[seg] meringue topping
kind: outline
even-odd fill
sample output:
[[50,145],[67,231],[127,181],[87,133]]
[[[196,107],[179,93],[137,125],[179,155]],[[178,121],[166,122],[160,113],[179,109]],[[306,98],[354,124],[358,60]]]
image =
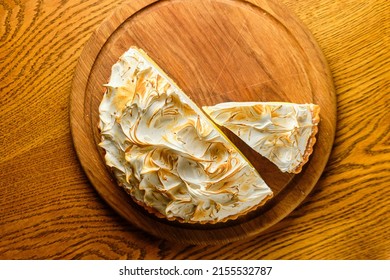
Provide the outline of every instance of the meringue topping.
[[319,106],[314,104],[299,104],[283,102],[229,102],[218,104],[214,106],[206,106],[202,108],[210,117],[216,123],[229,129],[239,137],[253,149],[277,165],[282,172],[299,173],[302,167],[308,160],[309,155],[312,153],[312,148],[316,140],[315,137],[319,120]]
[[107,90],[99,107],[101,139],[100,145],[105,151],[105,160],[120,185],[132,196],[135,201],[151,212],[169,219],[193,223],[214,223],[235,218],[261,205],[272,196],[272,192],[255,169],[233,144],[178,87],[143,51],[136,48],[131,48],[113,65],[110,80],[106,86]]

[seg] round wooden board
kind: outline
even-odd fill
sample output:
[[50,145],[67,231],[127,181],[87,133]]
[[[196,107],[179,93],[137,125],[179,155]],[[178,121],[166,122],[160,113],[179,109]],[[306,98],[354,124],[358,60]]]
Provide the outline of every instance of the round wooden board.
[[[121,7],[105,20],[85,46],[75,73],[70,102],[71,129],[75,147],[81,163],[89,179],[98,192],[113,208],[130,222],[155,236],[174,241],[196,244],[223,243],[255,235],[281,220],[297,207],[314,187],[324,169],[330,153],[335,133],[336,113],[336,99],[330,72],[321,51],[310,33],[285,7],[273,1],[253,0],[202,0],[198,1],[180,0],[163,1],[147,0],[138,0]],[[130,46],[140,47],[200,106],[230,101],[282,101],[298,103],[315,103],[321,106],[321,120],[314,152],[300,174],[296,175],[282,173],[271,163],[254,152],[233,135],[228,134],[253,164],[274,192],[274,198],[264,206],[236,220],[212,225],[185,224],[154,217],[135,204],[132,200],[114,181],[104,163],[103,152],[97,145],[100,140],[98,128],[98,108],[105,89],[102,85],[109,80],[111,67]]]

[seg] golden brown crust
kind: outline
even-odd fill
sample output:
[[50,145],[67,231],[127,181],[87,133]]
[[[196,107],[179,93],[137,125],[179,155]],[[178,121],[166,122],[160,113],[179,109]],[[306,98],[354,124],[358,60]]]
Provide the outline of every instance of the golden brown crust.
[[313,104],[311,112],[312,116],[312,123],[313,125],[311,135],[308,141],[303,157],[302,162],[291,172],[297,174],[301,172],[302,170],[303,165],[306,164],[309,159],[309,158],[313,151],[313,147],[316,142],[316,135],[318,131],[318,124],[320,120],[319,114],[320,112],[320,106],[316,105]]

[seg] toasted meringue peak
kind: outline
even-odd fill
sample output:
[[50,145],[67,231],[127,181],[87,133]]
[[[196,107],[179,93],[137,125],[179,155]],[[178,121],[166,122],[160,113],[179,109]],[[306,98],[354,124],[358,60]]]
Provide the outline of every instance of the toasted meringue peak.
[[218,104],[214,106],[206,106],[202,108],[210,117],[215,122],[219,125],[225,127],[233,132],[252,148],[275,164],[282,172],[299,173],[311,154],[313,146],[316,140],[317,126],[319,122],[319,106],[314,104],[299,104],[283,102],[228,102]]
[[101,139],[100,145],[105,151],[105,160],[119,183],[133,198],[137,202],[150,212],[168,219],[194,223],[214,223],[235,218],[261,205],[272,196],[272,192],[254,168],[232,143],[176,85],[143,51],[136,48],[129,48],[113,66],[107,89],[99,108]]

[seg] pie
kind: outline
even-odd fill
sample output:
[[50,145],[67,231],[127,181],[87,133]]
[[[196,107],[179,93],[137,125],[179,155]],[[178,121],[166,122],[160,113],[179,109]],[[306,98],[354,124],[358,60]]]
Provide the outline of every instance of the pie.
[[112,72],[99,108],[99,127],[101,135],[100,147],[104,150],[105,161],[119,185],[124,188],[134,201],[156,216],[186,223],[215,223],[237,218],[259,207],[272,197],[273,193],[256,170],[240,151],[205,114],[152,60],[143,50],[132,47],[122,55],[112,67]]
[[271,161],[283,172],[295,173],[299,173],[313,151],[313,146],[316,141],[315,137],[318,130],[319,116],[320,109],[318,105],[312,104],[299,104],[283,102],[229,102],[218,104],[214,106],[206,106],[202,108],[215,123],[230,130],[257,152]]

